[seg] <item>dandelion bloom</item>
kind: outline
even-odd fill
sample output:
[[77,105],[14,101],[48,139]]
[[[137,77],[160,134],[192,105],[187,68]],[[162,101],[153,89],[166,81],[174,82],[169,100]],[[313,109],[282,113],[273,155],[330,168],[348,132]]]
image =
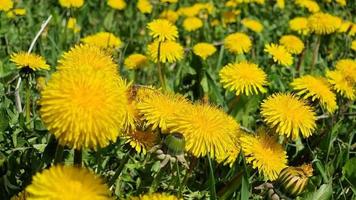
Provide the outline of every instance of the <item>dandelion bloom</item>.
[[350,28],[352,26],[352,22],[350,21],[342,21],[342,22],[338,30],[338,32],[343,33],[347,32]]
[[316,13],[308,17],[308,25],[311,31],[312,32],[319,35],[324,35],[334,33],[340,26],[342,22],[342,20],[338,17],[325,13],[319,12],[321,13]]
[[73,47],[67,52],[65,52],[59,60],[57,70],[68,69],[82,69],[84,70],[89,69],[93,69],[96,71],[106,71],[113,74],[117,74],[117,67],[111,56],[98,47],[96,46],[81,44],[82,45],[77,45]]
[[197,30],[203,26],[203,21],[197,17],[189,17],[185,19],[184,18],[183,24],[183,28],[187,31],[189,32]]
[[84,0],[59,0],[59,3],[62,7],[67,8],[79,8],[83,6],[84,2]]
[[263,130],[259,130],[258,134],[256,135],[243,134],[240,138],[240,143],[241,147],[246,159],[247,163],[250,163],[255,169],[257,168],[260,173],[267,179],[271,181],[276,180],[281,170],[287,167],[287,154],[282,145],[278,143],[277,138],[269,135]]
[[95,149],[98,147],[104,147],[108,145],[110,141],[116,141],[124,120],[125,112],[126,100],[125,96],[126,88],[120,84],[118,76],[104,71],[99,71],[91,69],[68,69],[53,73],[45,88],[41,93],[40,106],[41,104],[40,112],[42,120],[52,134],[53,133],[62,145],[67,145],[76,149],[85,148],[90,148]]
[[298,55],[298,54],[302,53],[302,52],[304,48],[304,44],[302,40],[298,37],[293,35],[285,35],[281,37],[279,41],[281,45],[282,45],[286,48],[289,53]]
[[213,106],[205,104],[195,104],[186,107],[175,115],[173,120],[169,121],[169,126],[171,127],[171,131],[181,133],[184,137],[186,141],[185,149],[197,157],[203,157],[208,155],[212,158],[216,158],[227,157],[228,151],[231,149],[235,148],[239,135],[239,124],[231,117],[219,109]]
[[179,1],[177,0],[160,0],[160,2],[165,3],[176,3]]
[[126,58],[124,62],[124,64],[126,68],[131,70],[133,69],[137,69],[142,67],[147,64],[148,59],[147,58],[145,55],[139,54],[132,54]]
[[228,149],[226,153],[223,155],[217,155],[215,159],[217,162],[218,163],[222,163],[224,166],[229,165],[227,166],[232,167],[238,157],[240,153],[241,145],[240,147],[240,142],[236,142],[234,147],[230,149]]
[[24,68],[29,68],[34,71],[41,70],[49,70],[50,68],[50,67],[47,63],[46,65],[46,60],[42,57],[33,53],[19,52],[20,53],[16,53],[12,54],[10,60],[16,64],[17,68],[21,69]]
[[180,60],[183,59],[184,51],[183,47],[178,43],[173,41],[169,41],[158,43],[160,42],[156,41],[148,45],[148,54],[151,59],[152,60],[156,63],[158,60],[158,52],[160,49],[160,54],[159,61],[163,63],[172,63]]
[[336,66],[336,70],[326,72],[326,75],[328,79],[329,83],[331,83],[334,89],[342,95],[347,98],[351,100],[355,100],[356,98],[356,87],[355,89],[356,81],[356,62],[350,59],[344,59],[337,62]]
[[307,8],[309,12],[314,12],[312,13],[319,12],[320,9],[318,4],[316,4],[318,3],[312,0],[296,0],[295,4],[296,3],[299,6],[303,8]]
[[278,93],[270,96],[265,100],[263,102],[261,106],[261,113],[264,118],[264,121],[272,128],[276,128],[276,132],[281,135],[284,135],[294,140],[298,139],[300,132],[304,138],[308,138],[312,134],[316,127],[316,115],[312,107],[308,106],[303,100],[301,100],[293,95],[286,93]]
[[167,126],[168,121],[172,120],[176,113],[188,106],[189,104],[188,100],[182,96],[178,94],[171,94],[155,93],[139,102],[137,106],[144,119],[147,121],[147,124],[152,126],[152,129],[156,129],[157,127],[161,128],[164,133],[169,129],[168,124]]
[[152,148],[155,144],[156,146],[159,137],[158,136],[156,133],[149,131],[145,131],[135,130],[131,132],[130,132],[126,135],[123,137],[126,139],[126,143],[128,143],[132,148],[136,150],[136,152],[146,154],[148,150]]
[[99,200],[110,200],[110,191],[101,179],[86,169],[70,166],[52,166],[52,167],[34,175],[32,179],[32,183],[26,188],[26,192],[29,194],[26,199],[31,200],[52,199],[73,200],[71,199],[92,200],[92,199]]
[[163,19],[157,19],[147,24],[147,26],[150,32],[149,33],[153,38],[160,42],[169,41],[175,41],[178,36],[178,32],[177,27],[170,22],[170,21]]
[[267,83],[267,76],[263,70],[259,68],[256,64],[244,61],[242,62],[233,64],[229,64],[225,66],[221,69],[219,74],[221,79],[220,81],[223,85],[224,88],[227,88],[232,91],[236,91],[236,95],[244,94],[248,96],[252,94],[258,94],[259,92],[264,93],[267,91],[264,87]]
[[107,3],[107,5],[114,9],[120,10],[124,10],[126,8],[127,4],[126,4],[125,0],[108,0]]
[[165,19],[171,22],[171,23],[175,23],[178,19],[179,17],[178,13],[173,10],[165,10],[158,16],[162,19]]
[[152,194],[148,194],[142,195],[138,197],[130,197],[130,200],[179,200],[179,198],[173,195],[166,194],[162,193],[150,193]]
[[264,27],[263,26],[258,20],[251,19],[247,18],[245,18],[241,21],[242,25],[255,32],[258,33],[262,32]]
[[100,32],[95,34],[87,36],[81,40],[83,43],[92,45],[105,49],[111,49],[118,48],[122,45],[122,41],[117,37],[113,34],[108,32]]
[[241,54],[246,53],[251,50],[252,44],[252,43],[250,39],[247,34],[241,33],[235,33],[228,35],[224,40],[224,44],[225,46],[228,50],[229,51],[236,54]]
[[138,0],[137,4],[137,8],[138,8],[140,12],[145,14],[146,13],[151,13],[153,8],[153,7],[149,0]]
[[292,56],[287,50],[284,46],[272,43],[270,44],[266,44],[265,47],[264,51],[271,55],[275,63],[276,62],[284,66],[291,66],[293,63],[293,58]]
[[277,7],[281,9],[284,9],[285,7],[285,0],[276,0]]
[[306,76],[301,77],[294,80],[291,84],[294,89],[295,90],[300,91],[296,94],[304,97],[304,99],[311,97],[314,102],[316,99],[320,101],[323,107],[327,109],[328,112],[332,113],[337,109],[336,96],[331,90],[331,86],[329,84],[326,79],[319,77],[315,77],[310,75],[306,75]]
[[78,27],[76,18],[74,18],[70,17],[67,22],[67,28],[71,30],[76,33],[80,31],[80,28]]
[[336,4],[337,3],[341,6],[346,6],[347,2],[346,0],[336,0]]
[[200,43],[196,44],[193,48],[193,52],[204,60],[208,57],[212,55],[216,52],[216,49],[214,45],[207,43]]
[[304,17],[298,17],[291,19],[289,22],[289,28],[292,30],[304,35],[308,34],[310,30],[309,29],[308,23],[308,19]]
[[4,12],[8,11],[13,8],[13,1],[11,0],[0,0],[0,11],[6,11]]

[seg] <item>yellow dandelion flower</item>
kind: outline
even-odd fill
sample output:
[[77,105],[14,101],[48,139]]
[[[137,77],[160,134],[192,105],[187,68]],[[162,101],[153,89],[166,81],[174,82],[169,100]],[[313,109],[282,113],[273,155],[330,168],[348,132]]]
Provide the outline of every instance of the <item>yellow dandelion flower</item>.
[[96,149],[98,147],[105,147],[111,141],[116,141],[124,120],[125,112],[125,107],[127,104],[125,96],[126,88],[120,85],[118,76],[110,73],[87,69],[79,69],[75,70],[63,70],[53,73],[45,88],[42,92],[40,102],[41,107],[40,110],[41,117],[50,132],[53,133],[62,145],[67,145],[76,149],[79,149],[83,147]]
[[67,22],[67,28],[74,31],[72,32],[76,32],[75,33],[80,31],[80,29],[77,25],[77,21],[76,18],[74,18],[70,17]]
[[282,45],[286,48],[289,53],[298,55],[298,54],[302,53],[302,52],[304,48],[304,44],[302,40],[298,37],[293,35],[285,35],[281,37],[279,41],[281,45]]
[[50,67],[47,63],[46,65],[46,60],[42,57],[33,53],[19,52],[20,53],[15,53],[11,55],[10,60],[15,63],[18,69],[27,68],[29,68],[34,71],[41,70],[49,70],[50,68]]
[[340,26],[342,22],[342,20],[338,17],[325,13],[319,12],[321,13],[316,13],[308,17],[308,24],[309,28],[311,31],[312,32],[319,35],[323,35],[330,34],[336,31]]
[[324,108],[326,108],[328,112],[332,113],[337,109],[336,96],[331,90],[331,88],[326,79],[319,77],[314,77],[310,75],[306,75],[306,76],[301,77],[294,80],[291,84],[294,89],[295,90],[299,91],[296,95],[303,96],[305,100],[306,99],[310,97],[312,98],[312,101],[319,100]]
[[343,33],[347,32],[350,28],[352,26],[352,22],[348,21],[342,21],[342,22],[338,30],[338,32]]
[[153,7],[149,0],[138,0],[137,5],[137,7],[141,13],[151,13],[153,8]]
[[235,147],[239,134],[239,124],[231,117],[216,107],[205,104],[194,104],[196,105],[191,105],[180,111],[175,115],[174,120],[169,121],[169,125],[171,127],[172,132],[177,132],[182,134],[186,141],[185,149],[197,157],[203,157],[208,155],[212,158],[216,158],[227,157],[227,152]]
[[122,41],[117,37],[113,34],[108,32],[100,32],[95,34],[87,36],[81,40],[83,43],[92,45],[105,49],[111,49],[118,48],[122,45]]
[[149,23],[147,26],[150,32],[149,34],[155,39],[160,42],[169,41],[175,41],[178,36],[178,32],[177,27],[170,22],[170,21],[163,19],[158,19]]
[[301,100],[293,95],[286,93],[278,93],[270,96],[265,100],[263,102],[261,106],[261,114],[264,118],[264,120],[271,128],[275,128],[277,133],[281,135],[284,135],[294,140],[298,139],[300,132],[304,138],[308,138],[312,134],[316,127],[316,115],[312,107],[308,106],[303,100]]
[[356,51],[356,40],[353,40],[351,44],[351,49],[355,51]]
[[265,47],[264,51],[271,55],[275,63],[276,62],[284,66],[291,66],[293,63],[293,58],[292,56],[287,50],[284,46],[272,43],[270,44],[266,44]]
[[188,106],[189,104],[188,100],[182,96],[178,94],[169,94],[155,93],[146,98],[145,98],[137,104],[139,111],[143,116],[143,117],[147,122],[147,124],[152,126],[152,129],[156,129],[158,126],[165,134],[169,128],[167,124],[169,120],[172,120],[176,113]]
[[283,10],[285,7],[285,0],[276,0],[277,7]]
[[20,16],[24,16],[26,13],[26,9],[22,8],[17,8],[13,10],[15,14],[15,15]]
[[156,41],[148,45],[148,54],[151,60],[152,60],[156,63],[158,60],[158,52],[160,48],[160,56],[159,58],[160,62],[164,63],[169,62],[167,63],[172,63],[180,60],[183,59],[184,51],[183,47],[178,43],[173,41],[160,42]]
[[287,154],[282,145],[278,143],[277,138],[270,136],[262,130],[259,130],[258,135],[253,135],[243,134],[240,138],[241,147],[246,159],[247,163],[251,164],[254,169],[258,169],[259,173],[263,175],[266,179],[272,181],[277,179],[279,174],[281,170],[287,167]]
[[171,22],[171,23],[175,23],[177,21],[179,17],[178,13],[172,10],[165,10],[158,16],[162,19],[165,19]]
[[200,43],[196,44],[193,48],[193,52],[204,60],[208,57],[212,55],[216,52],[216,49],[214,45],[207,43]]
[[114,9],[119,10],[123,10],[125,9],[127,5],[125,1],[126,0],[108,0],[107,3],[108,6]]
[[344,59],[339,61],[338,61],[336,65],[336,70],[332,71],[327,71],[326,73],[329,83],[331,83],[334,89],[342,95],[347,98],[351,100],[355,100],[356,98],[356,62],[350,59]]
[[291,19],[289,22],[289,28],[293,31],[295,31],[299,33],[300,34],[307,35],[309,32],[308,19],[304,17],[298,17]]
[[342,6],[346,6],[347,2],[346,0],[336,0],[336,4],[337,2],[340,6],[344,7]]
[[6,11],[4,12],[11,10],[13,7],[13,1],[11,0],[0,0],[0,11]]
[[247,18],[244,18],[241,22],[243,25],[244,26],[249,29],[257,33],[258,33],[262,32],[264,27],[263,26],[258,20],[251,19]]
[[239,33],[234,33],[227,36],[224,40],[224,44],[228,51],[229,51],[236,54],[241,54],[249,52],[252,46],[252,44],[251,40],[247,34],[241,33],[237,32]]
[[184,18],[183,24],[183,28],[187,31],[189,32],[194,31],[200,29],[203,25],[203,24],[202,20],[197,17],[189,17],[185,19]]
[[86,169],[70,166],[55,166],[44,170],[40,173],[38,173],[33,177],[32,182],[26,189],[29,195],[28,194],[27,200],[59,199],[66,200],[78,199],[85,200],[90,200],[94,199],[101,200],[110,200],[110,192],[108,188],[101,179]]
[[67,8],[79,8],[83,6],[84,2],[84,0],[59,0],[59,3],[62,7]]
[[144,67],[144,65],[146,65],[148,60],[146,56],[141,54],[132,54],[125,59],[124,64],[126,68],[130,70],[134,69],[138,69],[139,68]]
[[348,34],[350,36],[354,36],[356,33],[356,25],[354,22],[353,25],[352,24],[351,29]]
[[303,8],[307,8],[309,12],[310,12],[314,13],[319,12],[320,9],[318,4],[316,4],[318,3],[312,0],[296,0],[295,4]]
[[77,69],[85,70],[88,69],[92,69],[96,71],[106,71],[113,74],[118,74],[116,65],[111,56],[96,46],[81,44],[82,45],[77,45],[73,47],[67,52],[64,53],[58,62],[59,64],[56,70]]
[[176,3],[179,1],[177,0],[160,0],[160,2],[165,3]]
[[139,153],[141,153],[146,154],[148,150],[152,148],[153,146],[157,144],[158,139],[158,135],[157,134],[153,132],[149,132],[145,131],[136,130],[131,132],[124,137],[127,141],[125,142],[127,143],[134,149]]
[[188,7],[182,7],[178,9],[177,13],[181,16],[189,17],[193,17],[198,15],[200,11],[200,7],[194,6],[190,6]]
[[179,198],[173,195],[166,194],[162,193],[150,193],[152,194],[148,194],[142,195],[138,197],[130,197],[130,200],[180,200]]
[[218,155],[216,158],[217,163],[222,163],[225,167],[225,165],[229,165],[229,167],[232,167],[238,157],[240,153],[241,146],[240,146],[239,142],[236,142],[235,147],[231,149],[228,149],[225,155]]
[[253,94],[264,93],[267,91],[264,87],[267,83],[267,76],[263,70],[259,68],[256,64],[244,61],[242,62],[233,64],[229,64],[222,68],[219,73],[220,77],[220,81],[223,85],[223,87],[228,89],[231,91],[236,91],[236,95],[244,94],[248,96]]

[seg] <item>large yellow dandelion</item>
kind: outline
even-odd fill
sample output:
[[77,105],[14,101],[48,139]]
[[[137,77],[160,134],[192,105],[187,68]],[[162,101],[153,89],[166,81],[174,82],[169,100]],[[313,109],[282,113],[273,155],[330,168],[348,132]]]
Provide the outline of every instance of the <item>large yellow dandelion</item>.
[[153,8],[153,7],[149,0],[138,0],[137,5],[138,10],[142,13],[151,13]]
[[216,49],[214,45],[207,43],[200,43],[196,44],[193,48],[193,52],[204,60],[208,57],[212,55],[216,52]]
[[264,93],[267,91],[264,86],[267,84],[267,76],[263,70],[259,68],[256,64],[249,62],[244,61],[242,62],[233,64],[229,64],[222,68],[219,73],[220,77],[220,81],[223,85],[224,88],[227,88],[232,91],[235,91],[237,96],[241,94],[244,94],[248,96],[253,94]]
[[143,67],[147,64],[148,60],[146,56],[141,54],[131,54],[125,59],[124,64],[126,68],[130,70],[137,69]]
[[152,194],[147,194],[141,195],[138,197],[130,197],[130,200],[180,200],[179,198],[173,195],[171,195],[163,193],[150,193]]
[[291,66],[293,63],[293,58],[292,56],[287,50],[284,46],[272,43],[270,44],[266,44],[265,47],[264,51],[271,55],[275,63],[276,62],[284,66]]
[[34,71],[41,70],[49,70],[50,67],[47,63],[46,65],[46,60],[42,57],[38,55],[32,53],[20,52],[21,53],[16,53],[12,54],[10,60],[16,64],[17,68],[21,69],[24,68],[28,68]]
[[336,70],[326,72],[326,75],[328,79],[329,83],[331,83],[334,89],[342,95],[347,98],[351,100],[355,100],[356,98],[356,63],[354,60],[348,59],[345,59],[338,61],[336,65]]
[[300,133],[304,138],[311,136],[316,127],[316,115],[312,107],[308,106],[304,101],[299,99],[293,95],[286,93],[278,93],[270,96],[265,100],[263,102],[261,106],[261,114],[264,118],[264,120],[271,128],[275,128],[277,133],[281,135],[284,135],[294,140],[298,138]]
[[107,1],[108,6],[109,6],[114,9],[120,10],[124,10],[125,9],[127,5],[125,1],[126,0],[108,0],[108,3]]
[[37,173],[33,178],[32,183],[25,189],[28,193],[27,200],[39,200],[52,199],[71,200],[75,199],[88,200],[110,200],[110,192],[108,188],[101,179],[86,169],[70,166],[54,166],[44,170],[40,173]]
[[251,19],[247,18],[244,18],[241,22],[243,25],[244,26],[253,31],[257,33],[258,33],[262,32],[264,27],[263,26],[258,20]]
[[308,20],[308,24],[309,28],[311,31],[312,32],[319,35],[324,35],[334,33],[340,26],[342,22],[342,20],[338,17],[331,15],[331,14],[319,12],[309,16]]
[[59,4],[63,7],[68,8],[79,8],[83,6],[84,2],[84,0],[59,0]]
[[184,51],[183,47],[178,43],[173,41],[160,42],[156,41],[148,45],[148,54],[151,59],[155,62],[157,62],[158,60],[158,51],[160,50],[159,60],[160,62],[165,63],[172,63],[180,60],[183,59]]
[[260,173],[268,180],[272,181],[277,179],[279,174],[281,170],[287,167],[287,156],[286,152],[281,144],[279,144],[276,137],[270,136],[262,130],[259,130],[258,135],[253,135],[243,134],[240,138],[240,143],[244,154],[246,158],[247,163],[250,163],[255,169],[257,168]]
[[203,157],[208,155],[212,158],[228,157],[228,151],[236,147],[237,140],[239,136],[239,125],[236,121],[221,110],[213,106],[205,104],[196,104],[187,107],[185,109],[178,112],[173,120],[169,121],[169,125],[172,131],[180,133],[184,136],[186,143],[185,149],[197,157]]
[[184,18],[183,24],[183,28],[187,31],[189,32],[197,30],[202,27],[203,27],[203,21],[197,17],[189,17],[185,19]]
[[309,12],[314,12],[312,13],[319,12],[320,9],[318,4],[316,4],[318,3],[312,0],[296,0],[295,3],[299,6],[303,8],[307,8]]
[[40,112],[42,119],[50,132],[53,133],[62,145],[66,145],[78,149],[83,147],[88,148],[92,148],[103,147],[109,144],[110,141],[115,141],[122,126],[125,114],[126,99],[125,96],[126,89],[118,81],[119,77],[109,73],[86,69],[81,70],[64,70],[53,73],[51,78],[42,92],[40,102],[41,107]]
[[242,33],[235,33],[228,35],[224,40],[224,44],[228,51],[229,51],[236,54],[241,54],[246,53],[251,50],[252,44],[251,39],[246,34]]
[[6,11],[4,12],[8,11],[13,8],[13,1],[11,0],[0,0],[0,11]]
[[100,32],[95,34],[87,36],[81,40],[83,43],[92,45],[105,49],[111,49],[118,48],[122,45],[122,41],[117,37],[113,34],[108,32]]
[[309,29],[308,23],[308,19],[304,17],[298,17],[291,19],[289,22],[289,28],[292,30],[304,35],[308,34],[310,30]]
[[304,44],[302,40],[298,37],[293,35],[285,35],[281,37],[279,41],[281,45],[282,45],[286,48],[289,53],[298,55],[298,54],[302,53],[302,52],[304,48]]
[[153,38],[160,42],[169,41],[175,41],[178,36],[178,32],[177,27],[170,22],[170,21],[163,19],[158,19],[149,23],[147,26],[150,32],[149,33]]
[[315,77],[310,75],[306,75],[306,76],[301,77],[294,80],[291,84],[294,89],[295,90],[299,91],[297,94],[304,97],[306,99],[311,97],[312,101],[319,100],[321,104],[328,112],[332,113],[337,109],[336,96],[331,90],[331,87],[327,81],[327,80],[321,77]]
[[137,106],[144,119],[147,121],[147,124],[152,126],[152,129],[156,129],[158,126],[164,133],[169,129],[168,124],[167,126],[168,121],[172,120],[176,113],[180,111],[190,104],[189,103],[188,100],[182,96],[178,94],[173,94],[169,93],[167,94],[159,93],[155,93],[150,96],[146,98],[139,102]]
[[64,53],[58,62],[59,64],[57,68],[58,70],[75,69],[83,69],[81,70],[92,69],[98,71],[106,71],[113,74],[118,74],[117,66],[114,62],[111,56],[97,46],[88,45],[80,44],[82,45],[77,45],[71,48],[69,51]]

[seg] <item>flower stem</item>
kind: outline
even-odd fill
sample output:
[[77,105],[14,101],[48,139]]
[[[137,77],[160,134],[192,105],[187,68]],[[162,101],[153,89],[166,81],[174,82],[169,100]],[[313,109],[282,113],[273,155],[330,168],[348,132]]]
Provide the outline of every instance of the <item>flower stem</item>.
[[25,88],[26,92],[25,99],[25,114],[26,124],[29,128],[30,127],[31,115],[30,116],[31,110],[30,112],[31,108],[31,89],[30,85],[31,77],[29,74],[29,77],[26,78]]
[[214,170],[213,168],[211,159],[209,154],[207,155],[209,164],[210,178],[209,182],[210,192],[211,198],[212,200],[216,200],[217,198],[215,185],[216,183],[215,184]]
[[64,148],[62,145],[58,144],[57,145],[55,155],[54,162],[55,166],[56,164],[60,164],[63,160],[63,156]]
[[321,36],[318,35],[315,43],[313,54],[311,68],[311,70],[309,71],[313,72],[315,64],[316,64],[318,56],[319,49],[321,40]]
[[114,184],[124,168],[124,167],[128,161],[130,157],[131,152],[131,148],[126,154],[122,160],[121,160],[120,164],[116,170],[115,171],[114,175],[110,178],[108,184],[110,188]]
[[158,52],[157,59],[158,73],[162,89],[165,91],[167,89],[166,86],[165,76],[163,67],[162,67],[160,58],[161,52],[161,42],[159,42],[158,45]]
[[75,149],[74,152],[74,165],[78,167],[81,167],[82,165],[82,149]]

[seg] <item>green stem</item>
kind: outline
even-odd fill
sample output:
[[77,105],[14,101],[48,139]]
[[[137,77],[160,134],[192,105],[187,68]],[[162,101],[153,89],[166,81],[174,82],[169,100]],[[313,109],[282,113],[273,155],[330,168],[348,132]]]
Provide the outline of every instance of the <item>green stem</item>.
[[62,163],[63,159],[63,157],[64,147],[62,145],[58,144],[57,145],[55,154],[54,163],[55,165],[58,164]]
[[157,185],[162,175],[162,171],[161,168],[160,168],[155,177],[149,189],[149,193],[152,193],[156,191],[157,187]]
[[130,149],[126,154],[122,160],[121,160],[120,164],[116,170],[113,176],[110,178],[108,184],[110,188],[114,184],[124,168],[124,167],[128,161],[130,157],[131,152],[132,150]]
[[81,167],[82,165],[82,150],[80,149],[77,150],[76,148],[74,151],[74,165],[78,167]]
[[180,175],[180,171],[178,163],[178,161],[176,162],[177,176],[179,184],[179,191],[178,198],[181,198],[182,196],[182,192],[181,188],[183,188],[181,186],[183,182],[181,180]]
[[30,83],[31,79],[30,74],[28,78],[26,78],[25,89],[26,90],[25,101],[25,114],[26,124],[29,128],[30,127],[31,115],[30,116],[31,111],[30,113],[31,107],[31,92]]
[[216,183],[215,184],[214,170],[213,168],[211,159],[209,154],[207,155],[209,164],[210,178],[209,182],[210,190],[211,199],[214,200],[218,199],[217,198],[215,185]]
[[239,172],[238,172],[236,176],[224,187],[218,192],[219,198],[221,200],[229,199],[229,198],[232,194],[233,193],[239,188],[242,182],[242,180],[243,170]]
[[190,163],[188,172],[186,173],[184,177],[183,182],[180,186],[179,191],[180,194],[182,194],[183,187],[186,185],[189,178],[192,173],[193,170],[197,162],[197,159],[194,157],[192,157],[192,159]]
[[160,58],[161,52],[160,53],[161,49],[161,42],[159,42],[158,45],[158,52],[157,59],[158,73],[162,89],[165,91],[166,89],[166,84],[164,70],[161,64]]
[[321,36],[317,35],[317,37],[314,48],[312,60],[312,63],[310,71],[313,72],[315,64],[316,64],[318,56],[319,49],[321,40]]

